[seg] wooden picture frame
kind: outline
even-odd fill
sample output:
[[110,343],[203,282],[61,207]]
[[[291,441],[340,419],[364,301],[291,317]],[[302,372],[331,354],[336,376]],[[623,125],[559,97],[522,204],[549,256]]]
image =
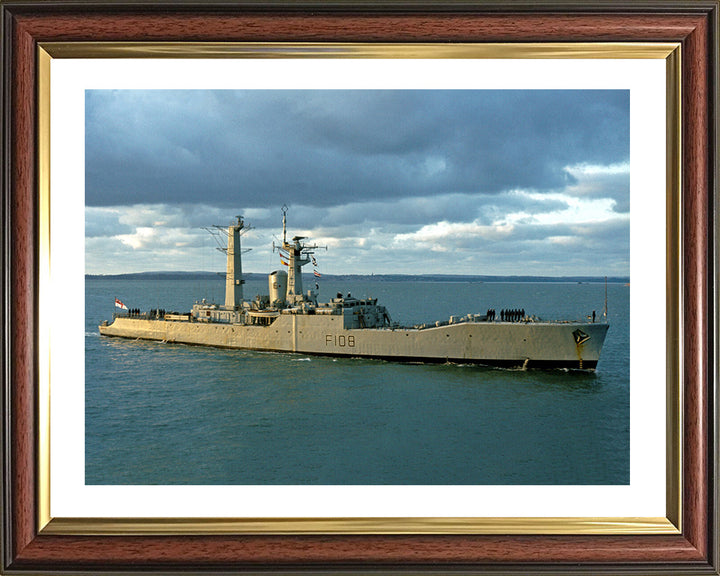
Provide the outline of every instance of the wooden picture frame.
[[[427,572],[522,573],[541,572],[592,573],[718,573],[716,350],[717,335],[716,252],[718,1],[687,1],[615,3],[540,2],[528,5],[519,2],[479,3],[324,3],[25,1],[2,2],[3,288],[3,570],[12,573],[77,571],[248,572]],[[38,238],[39,188],[43,171],[38,150],[45,145],[37,94],[42,43],[63,42],[68,50],[83,42],[140,42],[505,43],[557,43],[592,42],[679,43],[681,47],[680,122],[682,126],[679,223],[682,253],[679,301],[682,313],[679,372],[682,469],[678,471],[678,532],[655,534],[523,534],[504,526],[485,534],[363,534],[323,533],[202,534],[178,527],[168,533],[117,530],[98,535],[44,530],[38,452],[43,433],[39,406],[38,275],[42,238]]]

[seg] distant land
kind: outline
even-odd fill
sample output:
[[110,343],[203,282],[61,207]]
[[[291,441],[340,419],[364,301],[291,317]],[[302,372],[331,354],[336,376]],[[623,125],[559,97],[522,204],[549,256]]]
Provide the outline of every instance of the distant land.
[[[418,275],[394,274],[357,274],[337,275],[323,274],[322,280],[341,281],[358,280],[384,282],[415,282],[420,281],[435,282],[513,282],[536,283],[540,282],[559,283],[594,283],[605,282],[605,276],[563,276],[559,277],[541,276],[521,276],[515,275],[505,276],[424,274]],[[185,280],[224,277],[225,272],[211,272],[156,271],[148,272],[117,274],[86,274],[86,279],[116,279],[139,280]],[[245,273],[243,277],[247,280],[267,280],[267,274],[259,273]],[[607,276],[607,283],[629,283],[629,277]],[[304,275],[312,278],[312,273]]]

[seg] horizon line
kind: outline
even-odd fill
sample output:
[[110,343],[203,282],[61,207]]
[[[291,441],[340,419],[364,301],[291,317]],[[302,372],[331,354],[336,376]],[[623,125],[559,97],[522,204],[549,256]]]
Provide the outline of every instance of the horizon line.
[[[432,273],[411,274],[407,273],[329,273],[321,275],[324,278],[345,277],[349,276],[366,277],[456,277],[479,278],[516,278],[579,279],[612,279],[629,280],[630,275],[602,275],[590,274],[560,275],[556,276],[550,275],[526,274],[466,274]],[[170,275],[174,274],[187,275],[212,275],[225,276],[225,271],[215,271],[201,270],[197,271],[177,270],[149,270],[151,271],[133,272],[99,273],[84,273],[85,277],[139,276],[144,275]],[[268,272],[242,272],[247,276],[267,276]],[[312,273],[304,272],[304,274],[312,275]]]

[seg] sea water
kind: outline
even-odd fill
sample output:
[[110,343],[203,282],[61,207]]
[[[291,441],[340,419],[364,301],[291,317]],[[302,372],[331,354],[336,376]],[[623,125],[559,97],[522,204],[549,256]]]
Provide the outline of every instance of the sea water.
[[[609,329],[597,371],[500,369],[471,365],[428,365],[223,349],[99,336],[98,323],[111,319],[116,296],[129,307],[185,312],[201,297],[223,302],[224,280],[87,278],[86,285],[85,413],[86,483],[107,485],[380,484],[390,485],[629,484],[629,286],[608,284]],[[545,319],[585,319],[594,310],[601,321],[606,285],[600,283],[451,282],[388,282],[369,277],[344,281],[321,281],[320,300],[327,300],[338,292],[359,297],[376,297],[398,323],[410,325],[494,309],[517,308]],[[267,282],[247,282],[245,297],[267,292]]]

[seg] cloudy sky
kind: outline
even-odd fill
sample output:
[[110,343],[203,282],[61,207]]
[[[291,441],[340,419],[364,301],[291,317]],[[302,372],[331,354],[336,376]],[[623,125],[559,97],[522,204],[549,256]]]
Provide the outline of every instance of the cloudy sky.
[[244,270],[265,273],[280,266],[270,246],[281,234],[281,207],[287,204],[289,235],[302,234],[329,250],[318,253],[319,269],[325,273],[422,273],[524,275],[629,275],[629,92],[624,90],[354,90],[350,91],[232,90],[87,90],[86,95],[86,273],[99,274],[164,270],[224,270],[224,257],[204,227],[227,223],[241,214],[254,229],[244,237]]

